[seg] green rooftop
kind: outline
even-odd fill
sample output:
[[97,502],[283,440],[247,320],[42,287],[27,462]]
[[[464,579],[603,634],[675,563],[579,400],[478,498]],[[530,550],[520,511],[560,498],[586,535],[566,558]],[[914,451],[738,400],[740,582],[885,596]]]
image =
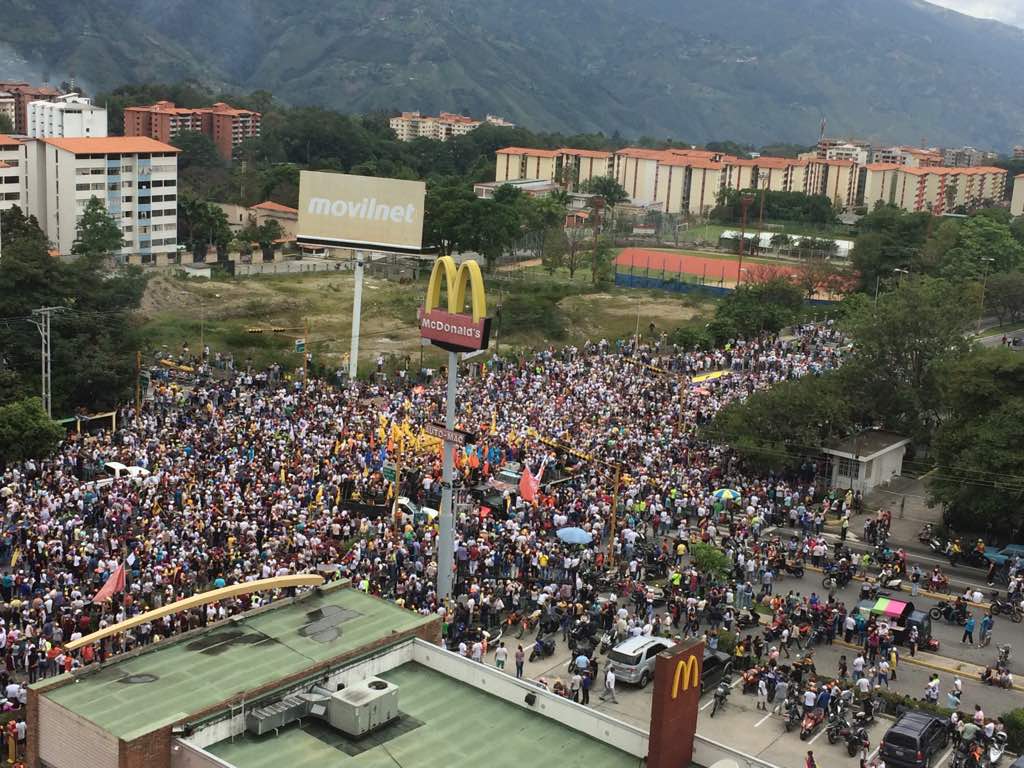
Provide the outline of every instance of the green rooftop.
[[[181,641],[159,645],[132,658],[113,663],[94,674],[81,676],[76,681],[42,693],[48,698],[126,741],[234,697],[299,672],[317,663],[345,654],[383,637],[427,623],[432,620],[349,588],[337,588],[224,625]],[[35,686],[46,689],[46,681]]]
[[378,676],[399,686],[399,706],[402,716],[391,733],[386,729],[353,742],[312,717],[286,727],[276,736],[272,733],[259,737],[248,734],[210,746],[207,751],[238,768],[344,768],[447,768],[476,765],[492,768],[520,768],[525,765],[553,765],[562,768],[619,768],[639,765],[637,758],[550,719],[507,702],[416,663],[408,663]]

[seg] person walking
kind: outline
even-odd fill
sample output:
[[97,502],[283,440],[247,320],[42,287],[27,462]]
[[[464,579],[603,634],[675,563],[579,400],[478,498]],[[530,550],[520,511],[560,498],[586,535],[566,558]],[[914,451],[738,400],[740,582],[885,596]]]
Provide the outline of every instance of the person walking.
[[808,750],[807,755],[805,759],[805,768],[817,768],[817,764],[813,754],[813,750]]
[[611,665],[609,665],[606,671],[605,678],[605,686],[604,690],[599,698],[603,701],[606,701],[609,697],[613,703],[618,703],[615,694],[616,677],[613,669]]
[[994,619],[990,613],[984,615],[981,621],[980,628],[980,637],[978,647],[985,647],[989,645],[994,624]]
[[495,651],[494,659],[496,668],[500,670],[504,670],[506,663],[508,654],[508,650],[503,641],[499,643],[499,647]]
[[516,668],[515,676],[518,680],[523,678],[523,672],[525,657],[525,653],[522,645],[519,644],[515,653],[514,659]]
[[581,702],[584,706],[589,705],[590,699],[590,690],[592,686],[593,678],[589,670],[589,669],[582,673],[581,688],[582,701]]
[[759,710],[767,711],[767,694],[768,696],[767,682],[764,675],[761,675],[758,682],[757,699],[758,699],[757,708]]
[[974,643],[974,631],[976,624],[975,619],[971,613],[968,613],[961,642],[973,645]]

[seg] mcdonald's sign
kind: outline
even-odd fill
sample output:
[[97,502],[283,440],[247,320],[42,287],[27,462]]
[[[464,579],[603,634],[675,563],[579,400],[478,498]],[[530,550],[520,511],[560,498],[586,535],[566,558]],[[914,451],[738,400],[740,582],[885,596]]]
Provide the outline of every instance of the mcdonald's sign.
[[[486,300],[481,269],[476,261],[469,260],[459,265],[448,255],[435,260],[428,284],[426,300],[419,312],[421,336],[440,348],[455,352],[468,352],[486,349],[489,342],[490,320],[487,316]],[[447,290],[447,310],[440,308],[442,287]],[[471,298],[471,314],[465,314],[467,288]]]
[[697,655],[688,655],[690,656],[678,660],[675,667],[671,695],[672,700],[677,699],[680,689],[685,692],[692,687],[699,691],[700,685],[700,660]]

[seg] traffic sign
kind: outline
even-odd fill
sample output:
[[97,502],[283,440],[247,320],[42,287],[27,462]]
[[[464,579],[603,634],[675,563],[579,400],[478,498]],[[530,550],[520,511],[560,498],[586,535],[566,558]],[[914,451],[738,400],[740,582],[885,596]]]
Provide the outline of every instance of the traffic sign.
[[390,482],[395,482],[397,473],[397,467],[395,463],[389,461],[384,463],[382,470],[383,475],[386,480]]
[[475,434],[461,430],[453,429],[449,429],[443,425],[432,423],[427,423],[424,428],[427,434],[433,437],[438,438],[446,442],[453,443],[459,446],[463,446],[475,443],[476,438]]
[[300,338],[295,340],[294,347],[294,351],[297,353],[301,353],[305,351],[305,338]]

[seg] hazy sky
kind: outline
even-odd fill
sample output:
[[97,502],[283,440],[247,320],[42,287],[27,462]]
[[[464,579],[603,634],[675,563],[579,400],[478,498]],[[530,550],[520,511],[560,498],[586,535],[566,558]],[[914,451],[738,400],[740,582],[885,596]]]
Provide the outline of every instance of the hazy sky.
[[1024,27],[1024,0],[928,0],[932,3],[959,11],[977,17],[994,19],[1020,27]]

